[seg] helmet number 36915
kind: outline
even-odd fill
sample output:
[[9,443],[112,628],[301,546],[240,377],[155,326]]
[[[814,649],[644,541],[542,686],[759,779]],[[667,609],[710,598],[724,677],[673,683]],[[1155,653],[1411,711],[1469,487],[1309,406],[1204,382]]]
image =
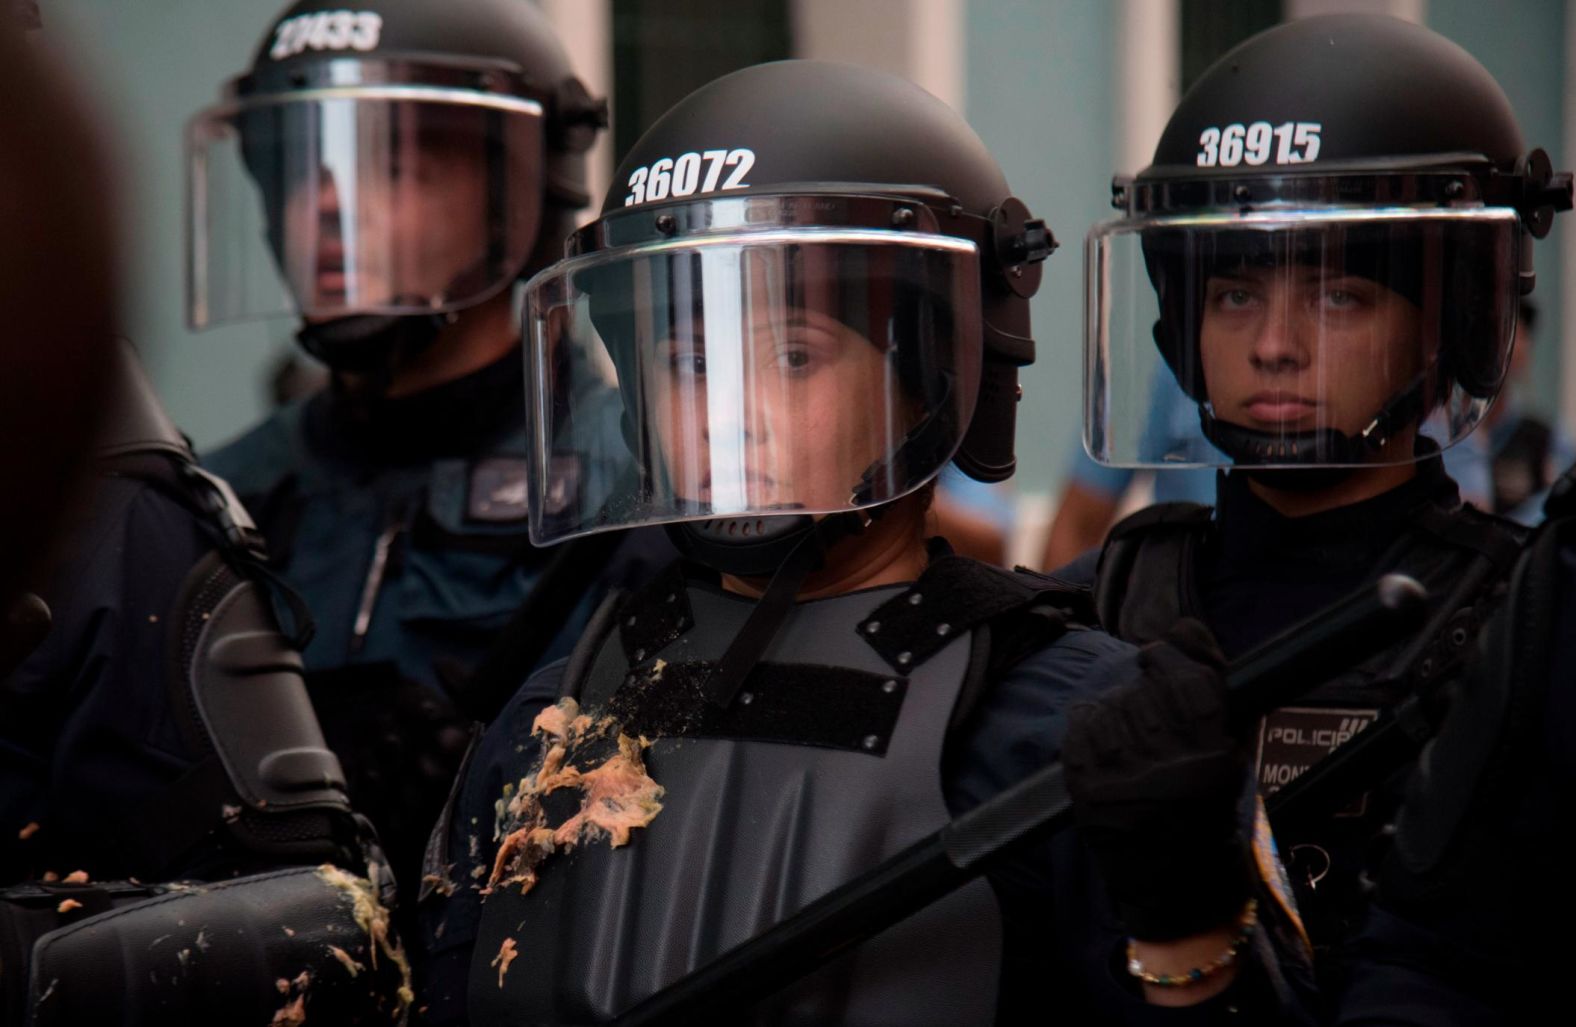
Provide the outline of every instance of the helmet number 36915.
[[1220,127],[1208,127],[1201,133],[1196,163],[1200,167],[1232,167],[1244,164],[1257,167],[1271,161],[1279,165],[1307,163],[1316,160],[1319,151],[1321,123],[1287,122],[1275,125],[1262,120],[1249,124],[1235,123]]
[[[747,188],[745,178],[755,162],[755,155],[751,149],[738,148],[730,150],[691,151],[674,158],[665,157],[634,169],[626,183],[632,191],[625,197],[624,206],[712,192]],[[722,174],[729,171],[725,180]]]

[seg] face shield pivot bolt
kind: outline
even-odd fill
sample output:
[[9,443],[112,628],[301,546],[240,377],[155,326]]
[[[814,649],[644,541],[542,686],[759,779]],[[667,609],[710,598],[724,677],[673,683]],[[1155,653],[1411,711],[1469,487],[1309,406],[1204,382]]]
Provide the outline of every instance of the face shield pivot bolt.
[[661,214],[656,217],[655,222],[655,227],[658,232],[664,235],[671,236],[677,231],[676,219],[670,214]]
[[894,227],[903,228],[911,226],[915,220],[915,213],[911,208],[905,207],[900,207],[894,211],[891,217],[891,222]]

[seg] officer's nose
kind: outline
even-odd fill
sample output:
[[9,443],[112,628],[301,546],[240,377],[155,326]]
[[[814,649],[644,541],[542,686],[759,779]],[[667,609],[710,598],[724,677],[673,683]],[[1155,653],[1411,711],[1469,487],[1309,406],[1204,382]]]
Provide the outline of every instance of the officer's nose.
[[317,183],[317,207],[320,220],[337,222],[341,207],[340,192],[335,174],[329,167],[324,166],[319,168]]
[[1310,353],[1308,333],[1312,328],[1297,316],[1298,306],[1294,287],[1274,282],[1266,290],[1265,311],[1252,340],[1248,358],[1256,370],[1267,373],[1293,373],[1304,369],[1309,365]]

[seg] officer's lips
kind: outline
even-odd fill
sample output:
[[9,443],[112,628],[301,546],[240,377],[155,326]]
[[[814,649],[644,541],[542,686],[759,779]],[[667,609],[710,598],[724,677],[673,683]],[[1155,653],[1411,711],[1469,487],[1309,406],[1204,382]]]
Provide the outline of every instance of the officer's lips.
[[1241,406],[1253,421],[1263,424],[1285,425],[1311,419],[1319,407],[1316,401],[1292,392],[1280,390],[1269,390],[1253,394]]
[[347,280],[345,272],[345,252],[342,245],[334,244],[326,244],[319,249],[315,278],[316,289],[319,297],[344,297],[346,288]]
[[[775,494],[777,483],[775,478],[767,474],[756,472],[748,472],[744,478],[745,492],[751,505],[756,506],[773,501],[769,497]],[[700,481],[697,491],[702,502],[710,502],[712,498],[712,477],[706,474]]]

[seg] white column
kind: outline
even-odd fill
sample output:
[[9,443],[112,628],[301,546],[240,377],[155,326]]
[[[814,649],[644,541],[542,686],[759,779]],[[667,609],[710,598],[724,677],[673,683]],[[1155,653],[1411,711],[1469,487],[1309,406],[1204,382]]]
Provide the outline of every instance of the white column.
[[1420,24],[1425,21],[1427,0],[1286,0],[1285,8],[1286,18],[1291,19],[1334,13],[1373,13],[1386,14]]
[[906,77],[961,112],[965,101],[966,63],[966,0],[791,0],[790,13],[794,57],[861,64]]
[[[612,0],[539,0],[540,5],[557,31],[578,77],[593,96],[611,99],[613,91],[613,45]],[[611,129],[602,133],[587,156],[588,190],[593,202],[581,214],[583,221],[593,217],[608,187],[613,169],[613,134]]]
[[966,93],[966,0],[916,0],[911,6],[915,13],[910,23],[909,46],[910,67],[908,77],[960,113],[965,111]]
[[1114,142],[1114,170],[1122,174],[1132,174],[1150,163],[1160,136],[1180,97],[1180,0],[1118,0],[1116,16],[1116,51],[1114,59],[1118,128]]

